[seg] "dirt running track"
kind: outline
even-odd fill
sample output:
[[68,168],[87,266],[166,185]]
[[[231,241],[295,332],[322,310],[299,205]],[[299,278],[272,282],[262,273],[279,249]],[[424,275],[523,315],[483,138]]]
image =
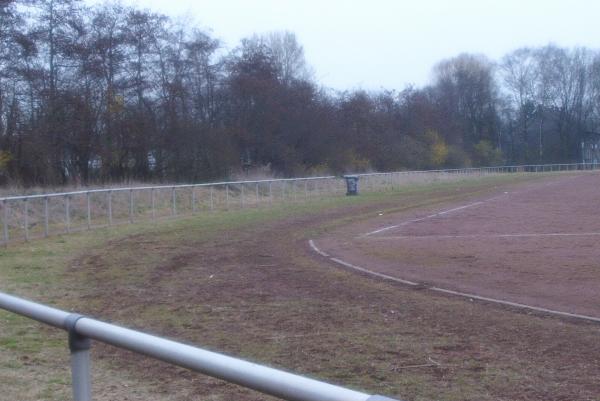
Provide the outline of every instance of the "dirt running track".
[[[79,312],[165,336],[347,386],[410,401],[600,401],[600,349],[600,324],[527,314],[455,297],[448,297],[357,275],[312,252],[306,242],[312,238],[334,255],[402,276],[444,284],[460,289],[475,289],[486,294],[511,289],[510,298],[522,300],[527,286],[497,285],[489,272],[507,270],[505,280],[518,281],[540,271],[532,269],[534,252],[505,261],[496,253],[498,266],[485,263],[488,274],[475,274],[484,259],[495,255],[478,248],[480,243],[504,243],[505,239],[487,238],[485,242],[456,238],[454,245],[449,238],[383,239],[389,237],[500,233],[547,233],[546,216],[571,226],[570,231],[585,232],[597,228],[593,202],[587,203],[588,215],[574,228],[575,217],[564,218],[560,202],[544,204],[541,194],[567,197],[572,207],[577,196],[568,188],[580,188],[583,195],[592,196],[587,184],[598,184],[600,176],[563,174],[435,187],[390,194],[373,201],[351,203],[331,208],[217,229],[223,217],[201,219],[115,239],[94,249],[87,249],[72,260],[67,272],[72,281],[56,295],[75,294],[69,305],[77,306]],[[95,386],[95,400],[164,401],[263,401],[273,398],[96,343],[93,359],[116,368],[105,373],[111,386]],[[132,393],[132,389],[118,382],[127,371],[152,395]],[[512,263],[526,260],[532,274],[509,272]],[[581,248],[587,252],[585,274],[594,279],[591,254],[596,248]],[[432,214],[496,197],[502,198],[436,216]],[[364,237],[366,233],[419,218],[425,219]],[[544,305],[561,300],[558,295],[546,299],[530,296]],[[577,304],[582,311],[595,312],[589,302]],[[460,231],[465,217],[470,216],[470,231]],[[559,290],[566,291],[548,275],[542,276]],[[376,210],[403,211],[377,217]],[[582,236],[581,241],[563,238],[576,245],[593,239]],[[537,206],[528,209],[519,204],[528,200]],[[586,291],[593,286],[576,276]],[[433,254],[420,242],[437,246]],[[578,254],[578,265],[567,264],[572,270],[584,264]],[[506,239],[508,245],[532,243]],[[523,209],[519,216],[500,213]],[[574,311],[574,300],[563,305]],[[465,271],[453,279],[452,271]],[[510,248],[514,253],[528,248]]]
[[558,177],[546,182],[536,182],[513,190],[432,209],[387,215],[383,214],[369,220],[345,226],[314,241],[320,249],[338,260],[376,272],[423,284],[527,305],[600,318],[600,173]]

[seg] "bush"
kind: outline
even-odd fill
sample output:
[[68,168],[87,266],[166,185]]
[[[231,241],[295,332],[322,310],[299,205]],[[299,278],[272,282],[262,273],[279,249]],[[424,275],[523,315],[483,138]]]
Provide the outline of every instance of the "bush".
[[449,146],[448,151],[448,155],[446,159],[446,167],[451,168],[458,168],[471,167],[472,163],[470,158],[468,154],[462,149],[458,147],[454,146]]
[[493,146],[489,141],[485,140],[481,140],[474,146],[473,151],[473,158],[477,166],[491,166],[498,165],[502,164],[502,155],[501,151]]

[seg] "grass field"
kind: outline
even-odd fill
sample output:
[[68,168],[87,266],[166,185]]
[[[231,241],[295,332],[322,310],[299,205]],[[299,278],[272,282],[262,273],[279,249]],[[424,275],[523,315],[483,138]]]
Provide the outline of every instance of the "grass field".
[[[0,251],[0,286],[2,291],[223,352],[358,389],[409,400],[600,400],[599,325],[573,322],[420,291],[365,277],[336,267],[314,256],[306,245],[306,240],[379,215],[446,205],[547,179],[547,175],[531,176],[514,175],[483,178],[469,181],[405,187],[402,191],[277,206],[273,208],[209,213],[155,224],[143,223],[19,244]],[[267,396],[96,343],[93,350],[95,400],[265,400]],[[0,311],[0,400],[68,400],[70,391],[66,334]]]

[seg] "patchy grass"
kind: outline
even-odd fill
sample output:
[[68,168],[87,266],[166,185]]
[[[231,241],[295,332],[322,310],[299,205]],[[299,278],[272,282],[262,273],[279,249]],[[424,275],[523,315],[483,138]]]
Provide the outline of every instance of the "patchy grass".
[[[260,209],[210,213],[154,224],[145,223],[32,242],[0,251],[1,290],[184,341],[357,388],[410,400],[560,400],[593,400],[598,374],[598,327],[538,317],[407,289],[343,271],[314,258],[305,248],[306,237],[382,211],[427,207],[496,190],[498,186],[519,185],[542,176],[498,176],[460,182],[405,187],[393,193],[339,198]],[[94,348],[94,399],[165,400],[254,400],[268,397],[138,356],[97,344]],[[0,381],[8,398],[17,400],[68,399],[70,389],[65,334],[11,314],[0,312]]]

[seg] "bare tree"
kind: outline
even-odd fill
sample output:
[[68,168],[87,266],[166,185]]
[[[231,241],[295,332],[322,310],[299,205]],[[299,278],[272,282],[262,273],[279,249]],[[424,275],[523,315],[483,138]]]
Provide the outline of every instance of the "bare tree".
[[[523,152],[527,149],[530,128],[536,116],[536,111],[540,110],[536,106],[536,87],[539,75],[539,71],[535,52],[529,48],[521,48],[510,53],[503,58],[500,66],[504,87],[510,95],[512,106],[516,115],[515,117],[519,138],[516,145],[521,151],[522,156],[518,158],[522,162],[525,156]],[[541,159],[543,150],[542,146],[541,127],[539,133],[539,154]],[[514,152],[515,141],[511,140],[511,148]],[[539,116],[540,125],[543,125],[543,117]]]
[[266,44],[269,48],[275,64],[277,66],[279,79],[288,86],[293,80],[310,81],[313,76],[313,71],[308,65],[305,59],[304,49],[299,43],[294,33],[287,31],[281,31],[268,33],[264,38]]

